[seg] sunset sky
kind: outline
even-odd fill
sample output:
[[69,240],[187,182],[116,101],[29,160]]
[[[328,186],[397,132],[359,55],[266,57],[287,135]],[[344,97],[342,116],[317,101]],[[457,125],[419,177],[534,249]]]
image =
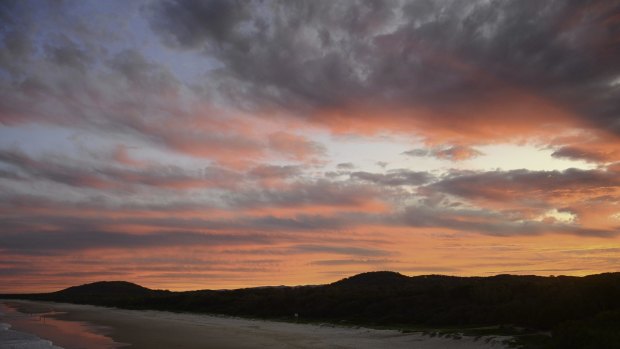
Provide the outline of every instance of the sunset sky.
[[620,270],[620,4],[616,1],[425,1],[342,1],[320,0],[270,1],[5,1],[0,1],[0,292],[48,291],[99,280],[127,280],[147,287],[176,290],[327,283],[364,271],[393,270],[408,275],[436,274],[489,276],[497,274],[582,275]]

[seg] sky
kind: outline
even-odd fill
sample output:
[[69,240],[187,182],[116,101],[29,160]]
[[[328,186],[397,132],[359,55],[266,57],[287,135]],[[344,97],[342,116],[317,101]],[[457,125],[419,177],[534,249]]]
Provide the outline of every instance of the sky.
[[392,270],[408,275],[440,274],[489,276],[499,274],[580,275],[620,271],[620,4],[616,1],[455,0],[365,1],[300,0],[296,1],[168,0],[55,1],[0,1],[0,292],[41,292],[102,280],[127,280],[151,288],[177,290],[328,283],[363,271]]

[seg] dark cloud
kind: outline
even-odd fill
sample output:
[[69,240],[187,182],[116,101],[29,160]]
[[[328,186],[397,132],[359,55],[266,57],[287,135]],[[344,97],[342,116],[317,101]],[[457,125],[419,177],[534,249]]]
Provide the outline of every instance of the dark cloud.
[[164,92],[176,89],[179,83],[175,78],[168,70],[161,66],[148,61],[141,53],[135,50],[126,50],[117,54],[109,60],[108,65],[113,71],[118,73],[126,79],[130,83],[133,88],[138,88],[143,92],[153,91],[156,92]]
[[78,229],[74,230],[67,229],[63,231],[42,231],[14,232],[5,230],[0,233],[0,248],[6,252],[21,254],[63,254],[82,250],[103,249],[119,249],[156,248],[188,246],[220,246],[244,244],[268,244],[270,240],[266,237],[258,235],[241,235],[207,234],[177,231],[173,232],[160,232],[145,234],[133,234],[93,230]]
[[247,231],[257,230],[270,231],[286,231],[290,232],[312,230],[316,231],[335,230],[350,226],[350,224],[345,217],[325,217],[318,215],[299,215],[292,218],[283,218],[271,216],[267,216],[251,219],[231,222],[233,226],[238,226],[240,222]]
[[589,162],[598,163],[603,163],[612,161],[618,158],[618,151],[614,149],[606,151],[602,150],[590,149],[582,147],[572,146],[564,146],[554,151],[551,155],[557,158],[565,158],[575,160],[584,160]]
[[311,181],[298,181],[287,187],[275,189],[250,190],[228,194],[222,198],[233,207],[242,208],[263,208],[267,207],[292,208],[334,207],[355,208],[360,209],[371,202],[380,200],[380,192],[374,187],[344,182],[340,182],[324,180],[315,180]]
[[62,67],[66,67],[83,71],[89,67],[94,60],[90,52],[88,52],[74,42],[69,39],[64,37],[60,44],[54,45],[48,44],[45,49],[48,60]]
[[350,176],[351,178],[384,186],[400,186],[407,185],[416,186],[428,183],[433,179],[433,176],[427,172],[418,172],[402,169],[397,170],[391,170],[384,174],[365,172],[360,171],[351,173]]
[[319,260],[309,263],[315,265],[330,266],[353,265],[379,265],[392,264],[396,261],[388,259],[333,259],[331,260]]
[[[11,166],[0,174],[6,179],[41,180],[64,184],[72,188],[89,188],[111,193],[142,192],[159,189],[166,190],[216,189],[221,191],[216,194],[221,204],[230,209],[289,208],[338,207],[363,210],[369,203],[377,203],[383,200],[381,191],[371,185],[346,181],[312,180],[300,179],[303,175],[303,167],[291,165],[282,166],[265,164],[252,167],[246,172],[239,172],[216,166],[209,166],[202,169],[186,169],[174,166],[152,165],[138,167],[116,166],[100,163],[91,164],[64,157],[33,158],[22,152],[15,150],[0,150],[0,162]],[[365,181],[388,186],[401,185],[419,185],[430,180],[429,174],[400,170],[384,175],[376,175],[360,172],[353,176]],[[34,207],[50,204],[37,197],[16,197],[17,203],[8,196],[3,197],[14,206],[24,202]],[[168,201],[158,204],[169,209],[206,209],[195,202],[185,200],[189,206]],[[157,202],[137,209],[158,210]],[[308,217],[305,223],[297,222],[300,226],[310,224]],[[262,226],[261,222],[255,221],[256,226]],[[320,220],[316,216],[317,224],[321,225]],[[94,202],[96,208],[102,206]],[[130,210],[130,206],[123,207]]]
[[0,150],[0,162],[12,165],[18,169],[17,173],[6,170],[5,178],[11,176],[18,179],[20,172],[25,174],[34,179],[42,179],[64,184],[74,187],[81,187],[101,189],[116,189],[130,187],[134,185],[143,185],[152,187],[182,189],[201,187],[214,187],[229,188],[240,183],[243,176],[239,173],[215,166],[208,167],[200,170],[187,170],[174,166],[153,165],[141,168],[130,168],[109,166],[102,164],[90,165],[68,158],[61,157],[42,159],[34,159],[22,152],[13,150]]
[[532,200],[550,198],[555,196],[560,197],[566,194],[572,194],[590,191],[597,192],[606,188],[616,188],[620,186],[620,178],[613,173],[599,170],[568,169],[564,171],[538,171],[520,170],[484,172],[460,175],[449,177],[432,184],[428,188],[432,190],[471,199],[484,199],[500,201],[522,199]]
[[322,145],[303,136],[285,132],[273,132],[263,135],[253,131],[252,117],[232,117],[214,106],[219,102],[212,96],[207,97],[191,89],[187,82],[179,80],[174,72],[178,68],[167,66],[166,57],[150,55],[137,49],[123,49],[118,37],[103,33],[118,30],[110,27],[120,22],[127,26],[135,14],[131,4],[117,5],[115,19],[105,22],[110,28],[97,21],[82,21],[95,14],[85,14],[80,18],[72,18],[72,10],[63,5],[35,4],[24,1],[17,15],[11,10],[7,16],[17,16],[16,20],[7,22],[0,32],[0,123],[5,125],[42,124],[86,131],[106,137],[128,137],[161,148],[217,161],[221,166],[236,167],[258,160],[283,158],[301,161],[322,156],[324,152]]
[[320,244],[322,245],[306,244],[301,244],[294,247],[294,251],[295,250],[299,252],[310,253],[324,253],[344,255],[359,256],[373,257],[374,256],[386,256],[394,254],[386,250],[362,247],[348,246],[339,246]]
[[[352,214],[377,209],[374,205],[381,202],[383,193],[370,186],[340,182],[319,181],[311,182],[293,182],[288,185],[272,188],[255,189],[252,182],[240,183],[240,187],[228,188],[218,187],[216,191],[204,193],[212,200],[198,200],[184,192],[180,193],[172,191],[155,192],[153,187],[140,192],[147,197],[134,201],[136,191],[106,193],[81,196],[75,201],[66,198],[21,194],[6,190],[0,197],[0,208],[5,208],[7,215],[20,211],[24,213],[29,212],[36,216],[38,211],[58,211],[60,218],[67,212],[85,211],[90,212],[100,212],[101,215],[122,213],[142,215],[145,211],[173,217],[184,212],[202,212],[206,214],[213,211],[227,210],[237,213],[235,219],[229,220],[208,219],[202,220],[186,220],[174,218],[168,222],[177,222],[183,226],[198,228],[248,228],[263,229],[260,227],[296,225],[300,228],[314,226],[318,227],[337,228],[350,219],[360,219],[360,217],[331,217],[327,212],[325,217],[313,213],[315,209],[324,210],[328,212],[348,211]],[[249,218],[244,216],[247,210],[265,210],[263,217]],[[152,218],[143,222],[154,226],[174,224]],[[299,212],[293,216],[279,217],[280,212]],[[160,199],[151,202],[149,193]],[[129,223],[140,223],[140,221],[125,221]],[[99,221],[94,218],[88,218],[95,222]],[[108,218],[102,217],[103,222]]]
[[[559,233],[583,236],[610,237],[616,236],[619,232],[612,216],[619,201],[616,193],[620,190],[620,180],[614,172],[606,170],[590,170],[569,169],[562,171],[534,171],[524,170],[477,172],[456,172],[417,190],[422,195],[426,195],[428,199],[420,201],[422,205],[409,207],[399,221],[412,226],[423,227],[443,227],[460,231],[476,232],[493,235],[535,235],[549,233]],[[465,201],[466,205],[452,205],[454,198]],[[478,209],[464,209],[471,204]]]
[[11,276],[17,276],[17,277],[25,275],[36,275],[40,270],[36,268],[32,267],[22,267],[16,266],[18,267],[14,267],[6,268],[0,267],[0,276],[4,277]]
[[15,67],[21,61],[28,59],[33,50],[33,46],[30,38],[25,32],[23,26],[23,22],[28,22],[30,15],[30,5],[23,1],[6,0],[0,3],[0,69],[7,73],[11,73],[11,68]]
[[[17,168],[22,172],[32,177],[39,179],[44,179],[76,187],[96,187],[101,188],[107,186],[108,182],[87,168],[74,168],[60,164],[50,162],[34,160],[27,155],[18,151],[0,150],[0,162],[12,165]],[[17,172],[14,176],[20,176]]]
[[[525,120],[531,133],[537,130],[541,117],[545,122],[559,122],[547,110],[531,113],[538,100],[550,100],[577,120],[577,126],[596,127],[602,132],[618,130],[618,91],[611,83],[620,74],[614,40],[618,27],[615,4],[603,1],[590,3],[551,1],[524,4],[519,1],[463,3],[459,1],[402,3],[386,1],[336,3],[324,0],[294,2],[279,1],[259,2],[166,0],[147,4],[142,11],[151,26],[171,48],[203,51],[218,69],[209,66],[204,85],[191,91],[168,69],[135,50],[109,50],[109,38],[92,34],[100,30],[101,23],[81,20],[73,24],[67,5],[3,2],[2,17],[7,18],[1,31],[0,68],[6,73],[0,81],[0,122],[8,124],[35,122],[84,128],[101,133],[129,134],[156,145],[199,157],[248,160],[273,152],[293,160],[324,154],[322,146],[309,140],[276,133],[266,139],[249,137],[240,130],[221,133],[215,111],[201,112],[198,118],[188,105],[187,96],[251,111],[280,110],[323,123],[357,127],[372,119],[375,128],[389,127],[406,133],[414,129],[431,139],[428,129],[450,130],[440,139],[468,138],[436,154],[447,159],[461,159],[479,155],[466,144],[484,143],[480,135],[504,138],[523,129],[511,126]],[[384,112],[361,117],[355,113],[324,114],[317,111],[347,108],[360,104],[408,110],[399,122],[385,122]],[[524,107],[517,113],[504,103],[514,94]],[[135,7],[128,6],[119,16],[128,21]],[[488,104],[498,106],[479,113],[475,107]],[[195,129],[204,119],[214,122],[205,128]],[[212,149],[226,149],[227,154],[218,157]],[[558,120],[575,126],[572,120]]]
[[471,147],[465,146],[451,146],[447,147],[436,147],[429,149],[414,149],[407,151],[403,152],[402,154],[414,157],[432,156],[441,159],[456,161],[465,160],[477,157],[478,156],[483,155],[483,153]]
[[620,232],[616,229],[604,229],[588,228],[573,224],[557,223],[551,224],[541,221],[520,219],[509,214],[480,209],[474,210],[431,209],[427,207],[412,206],[405,209],[402,213],[391,218],[393,224],[415,227],[442,228],[465,232],[496,236],[516,236],[539,235],[549,233],[556,233],[583,236],[604,237],[608,238],[617,236]]
[[17,213],[36,212],[40,210],[52,212],[58,210],[61,216],[65,210],[71,212],[83,211],[90,212],[95,211],[101,214],[125,212],[130,213],[156,212],[160,214],[169,214],[173,215],[186,210],[191,211],[199,210],[205,212],[213,209],[214,205],[208,202],[193,200],[185,196],[178,197],[166,197],[173,194],[170,191],[158,194],[165,196],[167,200],[130,200],[134,193],[130,191],[125,192],[126,196],[122,196],[122,192],[114,192],[115,196],[97,194],[80,197],[74,201],[62,196],[55,196],[43,195],[38,193],[30,194],[15,193],[7,186],[0,186],[4,191],[0,198],[0,207],[7,209],[5,213],[9,217]]
[[351,170],[355,168],[355,165],[352,163],[348,162],[346,163],[341,163],[337,164],[336,168],[340,170]]
[[414,149],[407,151],[406,151],[401,154],[413,157],[420,157],[429,156],[431,153],[432,152],[426,149],[425,149],[417,148],[419,149]]
[[7,179],[23,179],[23,177],[13,171],[10,170],[0,169],[0,178]]
[[[177,110],[177,116],[181,115],[181,107],[169,105],[170,98],[162,99],[161,94],[166,93],[170,95],[179,89],[179,83],[166,68],[147,59],[140,53],[134,50],[125,50],[114,54],[104,47],[106,42],[99,37],[80,37],[69,24],[59,19],[68,16],[56,7],[40,3],[31,16],[22,16],[4,37],[5,45],[24,47],[23,49],[0,50],[0,70],[7,72],[0,80],[0,122],[6,124],[16,124],[32,122],[84,129],[99,133],[116,132],[141,137],[145,140],[151,140],[158,127],[152,124],[173,110]],[[54,35],[56,30],[61,30],[64,34]],[[21,43],[9,44],[18,39]],[[21,38],[12,38],[18,34]]]
[[242,2],[221,0],[195,1],[187,1],[181,6],[175,1],[165,1],[154,2],[146,11],[154,13],[152,20],[153,27],[164,35],[165,39],[170,45],[191,48],[201,48],[208,40],[213,39],[220,43],[234,38],[234,32],[241,29],[236,26],[248,15],[247,10]]
[[294,178],[299,175],[303,172],[303,168],[299,166],[289,165],[282,166],[276,165],[260,165],[251,169],[248,173],[252,176],[261,179],[287,179]]
[[[326,217],[319,215],[308,215],[301,214],[291,217],[278,217],[271,215],[267,215],[256,217],[237,217],[233,219],[220,219],[178,218],[171,216],[163,218],[145,218],[105,219],[98,220],[90,218],[84,220],[68,217],[68,222],[64,222],[61,218],[59,223],[63,223],[65,228],[70,224],[75,225],[82,224],[86,225],[95,223],[104,224],[114,224],[121,225],[125,224],[145,226],[154,228],[187,229],[197,229],[201,231],[264,232],[283,232],[316,231],[334,230],[350,226],[349,217],[345,216],[336,216]],[[57,220],[52,217],[32,217],[33,223],[39,219],[43,222],[51,224]]]
[[[260,105],[284,106],[288,110],[303,108],[318,109],[344,107],[361,100],[375,104],[431,107],[442,112],[443,121],[458,121],[453,127],[467,126],[461,115],[450,110],[495,100],[515,86],[522,86],[538,94],[550,97],[579,112],[582,123],[618,133],[618,90],[609,86],[609,79],[620,74],[620,53],[615,42],[619,26],[616,14],[619,5],[607,1],[581,2],[554,1],[534,2],[510,1],[496,2],[476,1],[472,2],[452,1],[431,2],[355,1],[343,3],[329,1],[271,2],[202,2],[177,0],[153,4],[145,11],[153,29],[174,47],[203,50],[225,65],[218,75],[218,88],[233,101],[250,100]],[[489,116],[488,121],[514,121],[512,112]]]
[[95,278],[102,279],[100,278],[115,277],[117,278],[122,277],[126,277],[130,276],[125,272],[119,271],[105,271],[101,270],[99,271],[75,271],[67,272],[49,273],[45,273],[44,276],[49,277],[58,277],[63,278],[61,277],[76,278],[83,278],[87,277],[92,279]]
[[[48,2],[0,0],[0,123],[11,137],[25,134],[40,138],[14,141],[30,152],[7,149],[10,138],[0,150],[0,251],[10,257],[0,258],[0,274],[18,276],[10,268],[26,274],[38,274],[29,265],[7,264],[13,254],[48,260],[48,255],[74,256],[84,266],[99,249],[117,249],[131,261],[136,250],[217,246],[231,265],[202,266],[204,270],[256,272],[261,268],[228,260],[236,254],[272,254],[281,260],[296,255],[335,255],[313,263],[321,266],[390,264],[391,238],[405,239],[401,232],[448,232],[453,241],[479,234],[502,237],[560,233],[593,237],[618,237],[617,214],[620,188],[618,141],[620,134],[620,51],[618,45],[620,4],[612,1],[458,1],[341,1],[319,0],[281,1],[172,0],[79,4],[61,1]],[[430,156],[454,162],[482,155],[475,147],[500,142],[525,142],[553,150],[556,158],[588,161],[600,166],[594,170],[534,171],[524,170],[484,172],[437,170],[439,177],[406,169],[387,170],[388,162],[374,162],[383,169],[373,174],[348,162],[336,163],[336,172],[324,172],[333,163],[325,146],[315,140],[342,147],[340,135],[357,137],[380,136],[396,142],[407,138],[428,148],[406,151],[407,156]],[[143,261],[161,273],[144,277],[204,278],[238,274],[199,273],[202,262],[190,263],[176,275],[173,262]],[[88,269],[81,274],[58,271],[49,277],[90,277]],[[386,228],[381,241],[368,239],[369,230]],[[76,147],[78,137],[89,143],[91,148],[106,147],[103,152]],[[435,241],[446,242],[448,238],[427,235]],[[60,140],[66,131],[73,138]]]
[[0,178],[15,179],[41,179],[64,184],[74,187],[80,187],[100,189],[129,189],[133,186],[140,185],[158,188],[179,189],[204,188],[212,188],[229,189],[239,187],[258,181],[261,187],[268,187],[288,181],[293,181],[303,174],[304,167],[296,165],[281,165],[259,164],[249,168],[244,172],[233,170],[216,165],[207,166],[203,168],[187,169],[176,166],[151,163],[140,163],[132,159],[126,159],[118,162],[118,154],[113,154],[114,160],[122,166],[105,162],[90,163],[62,156],[49,156],[45,158],[34,158],[19,150],[0,150],[0,162],[12,166],[6,169],[0,169]]

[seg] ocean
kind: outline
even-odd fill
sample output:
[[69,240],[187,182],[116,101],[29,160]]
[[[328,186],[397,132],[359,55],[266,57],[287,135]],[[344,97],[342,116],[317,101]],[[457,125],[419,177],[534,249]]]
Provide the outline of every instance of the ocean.
[[105,334],[106,328],[79,321],[68,321],[57,318],[61,313],[51,308],[44,311],[29,312],[21,311],[9,301],[0,303],[0,349],[115,349],[121,346]]

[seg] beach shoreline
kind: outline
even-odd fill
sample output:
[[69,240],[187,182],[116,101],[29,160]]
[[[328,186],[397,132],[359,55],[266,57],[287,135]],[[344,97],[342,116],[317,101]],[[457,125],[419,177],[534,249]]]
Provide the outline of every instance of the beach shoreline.
[[459,339],[426,336],[420,333],[405,333],[395,330],[382,330],[356,327],[324,326],[313,324],[301,324],[198,314],[145,310],[131,310],[62,303],[9,300],[4,302],[14,304],[23,309],[33,310],[51,308],[58,313],[52,316],[58,320],[74,322],[85,322],[105,330],[101,334],[113,339],[115,346],[109,348],[120,348],[126,343],[131,344],[130,349],[147,349],[173,347],[178,349],[213,348],[223,349],[286,348],[351,348],[368,349],[377,347],[431,349],[467,349],[508,348],[502,342],[506,337],[489,337],[476,339],[472,337],[463,337]]
[[17,301],[0,301],[0,322],[9,325],[0,336],[0,349],[8,348],[15,349],[42,349],[53,348],[68,349],[77,348],[100,349],[114,349],[120,347],[120,343],[116,343],[106,334],[110,329],[79,319],[69,321],[59,318],[67,312],[58,311],[54,304],[41,302],[41,303]]
[[54,345],[51,341],[42,339],[37,336],[30,333],[23,332],[12,329],[10,324],[6,323],[0,322],[0,349],[65,349]]

